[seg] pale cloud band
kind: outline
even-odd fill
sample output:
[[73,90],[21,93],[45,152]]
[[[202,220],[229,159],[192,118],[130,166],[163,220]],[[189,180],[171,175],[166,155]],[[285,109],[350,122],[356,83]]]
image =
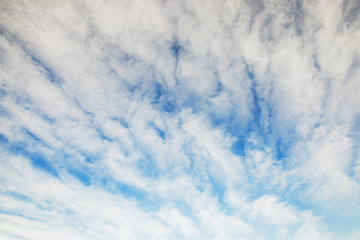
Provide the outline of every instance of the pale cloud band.
[[0,239],[272,239],[296,240],[309,239],[359,239],[360,211],[360,106],[360,13],[360,3],[354,0],[334,1],[101,1],[19,1],[0,2]]

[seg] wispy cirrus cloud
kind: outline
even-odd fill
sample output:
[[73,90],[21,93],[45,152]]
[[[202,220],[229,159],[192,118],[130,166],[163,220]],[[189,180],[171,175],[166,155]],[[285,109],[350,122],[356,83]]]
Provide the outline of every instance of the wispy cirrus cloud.
[[360,221],[359,202],[359,87],[359,5],[353,1],[334,2],[326,1],[252,1],[159,1],[49,2],[2,1],[0,11],[0,59],[1,63],[0,116],[1,168],[0,217],[0,236],[5,239],[308,239],[356,239],[359,234],[357,227]]

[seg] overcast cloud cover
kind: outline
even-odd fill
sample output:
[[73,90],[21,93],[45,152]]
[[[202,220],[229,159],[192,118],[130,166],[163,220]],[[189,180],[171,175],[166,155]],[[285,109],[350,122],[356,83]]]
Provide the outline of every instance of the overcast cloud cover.
[[65,239],[132,239],[305,240],[359,240],[360,235],[360,2],[356,0],[263,0],[233,0],[220,1],[185,0],[41,1],[1,0],[0,7],[0,239]]

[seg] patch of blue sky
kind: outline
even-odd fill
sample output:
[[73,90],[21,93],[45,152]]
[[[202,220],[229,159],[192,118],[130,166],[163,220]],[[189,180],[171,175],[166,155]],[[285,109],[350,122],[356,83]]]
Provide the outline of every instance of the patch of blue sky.
[[234,107],[225,112],[220,114],[215,112],[209,112],[207,117],[212,125],[216,127],[222,128],[224,132],[229,133],[233,136],[243,135],[245,133],[250,131],[248,124],[249,125],[250,120],[248,116],[242,116],[236,113],[236,111],[235,107]]
[[292,144],[292,142],[291,140],[287,140],[280,137],[276,140],[275,145],[275,156],[277,160],[282,160],[290,156],[290,152]]
[[16,92],[14,98],[15,96],[15,103],[20,106],[24,108],[26,110],[34,109],[34,105],[35,105],[31,99],[31,98],[27,93],[23,92]]
[[170,204],[169,202],[166,203],[172,207],[176,208],[182,215],[191,219],[195,218],[194,217],[193,210],[191,204],[188,203],[184,201],[182,201],[178,199],[173,199]]
[[175,111],[176,107],[176,105],[174,101],[164,101],[163,103],[162,101],[161,108],[164,112],[166,112],[171,113]]
[[0,213],[3,214],[16,216],[28,219],[29,220],[38,220],[37,218],[28,216],[20,213],[18,212],[11,211],[7,211],[3,210],[0,208]]
[[255,79],[255,75],[253,67],[246,62],[247,61],[243,59],[243,63],[245,64],[245,71],[247,75],[250,80],[254,80]]
[[124,197],[130,199],[134,199],[140,201],[145,201],[147,197],[148,193],[145,191],[134,186],[130,184],[120,182],[115,180],[111,178],[102,178],[100,181],[103,188],[112,194],[119,194]]
[[67,172],[73,176],[80,181],[83,185],[87,187],[87,186],[91,185],[92,182],[91,177],[94,174],[90,172],[89,173],[89,174],[84,171],[86,170],[82,169],[78,169],[72,168],[71,167],[67,169]]
[[2,235],[6,237],[8,238],[6,239],[14,239],[21,240],[25,240],[27,239],[17,234],[13,233],[11,233],[0,231],[0,235]]
[[218,200],[218,202],[225,206],[224,199],[226,188],[225,184],[221,180],[216,178],[217,177],[212,176],[211,173],[208,173],[208,180],[211,187],[211,189],[210,189],[213,196],[215,196]]
[[170,49],[172,52],[172,53],[176,59],[178,59],[182,49],[181,45],[179,44],[177,40],[175,40],[172,44]]
[[208,178],[206,169],[203,169],[203,166],[208,166],[208,162],[207,164],[202,157],[198,155],[193,153],[192,147],[192,143],[191,142],[182,147],[182,151],[186,157],[184,160],[184,169],[183,169],[186,173],[187,175],[191,176],[194,181],[194,185],[198,190],[202,192],[205,190],[206,186],[205,187]]
[[233,143],[230,148],[231,152],[240,157],[245,157],[254,150],[259,150],[264,151],[266,147],[272,149],[273,156],[276,162],[273,164],[279,164],[285,169],[289,167],[287,162],[287,158],[291,156],[291,152],[293,147],[296,143],[296,135],[290,130],[287,132],[282,133],[276,129],[269,131],[261,131],[257,128],[254,128],[253,124],[250,122],[247,129],[241,129],[236,132],[231,132],[232,136],[236,139]]
[[[238,156],[246,156],[251,150],[258,149],[264,149],[265,146],[263,141],[264,135],[259,135],[253,127],[251,123],[249,123],[247,128],[239,128],[237,129],[239,130],[230,132],[233,137],[235,137],[235,141],[233,143],[230,148],[231,152]],[[257,142],[255,143],[253,142],[254,138],[255,137]]]
[[[226,132],[228,132],[237,139],[231,148],[232,152],[237,155],[244,156],[246,151],[246,146],[249,145],[248,140],[254,134],[262,138],[262,142],[266,144],[271,144],[273,136],[272,137],[271,126],[267,126],[265,127],[262,123],[262,119],[263,115],[262,106],[270,107],[270,103],[264,99],[260,96],[257,90],[256,77],[254,71],[250,65],[244,60],[245,68],[245,72],[248,78],[251,82],[249,88],[252,98],[252,102],[250,112],[251,113],[249,117],[239,116],[236,115],[233,108],[227,116],[221,116],[214,114],[210,113],[209,117],[214,126],[218,126],[223,127]],[[273,114],[271,107],[269,110],[269,114]]]
[[[247,201],[254,201],[260,198],[265,195],[274,195],[281,196],[280,194],[281,192],[276,187],[269,185],[268,179],[267,178],[265,179],[259,180],[257,176],[255,176],[252,174],[248,174],[247,177],[248,177],[247,182],[250,184],[245,187],[247,193],[246,197]],[[286,201],[291,202],[288,197],[287,199],[286,197]]]
[[358,70],[360,66],[360,59],[359,57],[355,59],[354,59],[350,66],[346,77],[346,81],[348,81],[348,79],[354,76]]
[[223,84],[222,84],[220,80],[219,82],[219,76],[218,71],[214,71],[214,74],[217,80],[217,85],[215,93],[211,96],[213,98],[219,95],[223,89]]
[[313,57],[313,63],[314,67],[318,70],[316,71],[321,71],[322,69],[318,59],[317,55],[314,54]]
[[113,141],[110,137],[106,136],[106,135],[102,130],[100,127],[96,127],[94,128],[96,132],[97,132],[99,137],[103,140],[105,140],[109,142],[112,142]]
[[351,129],[349,136],[350,137],[352,141],[351,154],[351,158],[352,158],[348,168],[347,173],[350,177],[356,177],[357,171],[357,167],[360,167],[360,163],[358,159],[360,159],[360,114],[359,114],[354,117],[354,121],[350,129]]
[[37,108],[34,112],[38,114],[44,121],[51,124],[55,123],[56,120],[43,112],[38,109]]
[[11,191],[4,191],[6,192],[1,192],[1,194],[9,196],[17,200],[20,200],[26,202],[33,202],[31,198],[23,194],[17,192]]
[[[272,127],[271,123],[273,119],[271,118],[275,117],[275,111],[273,107],[274,103],[271,102],[271,97],[273,93],[273,85],[271,82],[269,93],[263,96],[258,89],[259,85],[256,81],[256,77],[252,66],[248,64],[245,60],[243,60],[245,67],[245,71],[248,78],[251,82],[249,88],[250,86],[249,92],[251,93],[252,101],[251,108],[251,113],[252,117],[250,126],[248,126],[248,130],[256,132],[263,137],[264,142],[268,142],[267,135],[272,134]],[[263,123],[263,119],[269,119],[270,123],[267,127]]]
[[121,118],[117,117],[111,117],[111,120],[119,123],[124,127],[127,128],[129,128],[129,123],[124,119],[126,118],[120,117]]
[[166,130],[164,130],[159,127],[154,123],[150,123],[149,126],[153,129],[154,129],[157,135],[163,140],[167,139],[166,138]]
[[46,64],[38,57],[34,54],[29,51],[23,46],[22,47],[23,51],[29,56],[34,65],[38,66],[40,67],[47,78],[51,83],[60,84],[62,83],[62,79]]
[[56,153],[64,159],[72,160],[69,162],[72,162],[74,157],[77,159],[81,159],[81,163],[82,161],[89,164],[93,164],[97,162],[98,162],[101,157],[101,152],[94,150],[95,151],[90,151],[87,149],[86,149],[79,147],[69,145],[68,147],[70,147],[71,151],[63,151],[68,149],[59,149]]
[[240,137],[232,144],[231,149],[231,151],[235,154],[239,156],[245,156],[245,145],[247,144],[246,140],[247,141],[244,137]]
[[344,21],[348,23],[348,25],[352,24],[355,21],[359,19],[360,11],[360,3],[359,1],[345,0],[344,0],[342,6],[342,12],[344,17]]
[[8,143],[9,140],[8,137],[3,134],[0,133],[0,144],[1,142],[3,146]]
[[[251,162],[249,162],[245,159],[244,163],[247,180],[247,184],[244,186],[247,193],[247,198],[249,201],[253,201],[265,195],[274,195],[278,196],[281,201],[287,202],[303,210],[310,209],[308,208],[314,207],[303,194],[311,187],[307,182],[300,180],[296,174],[292,176],[288,176],[286,172],[290,171],[293,166],[288,166],[289,164],[285,158],[285,160],[281,160],[274,158],[272,164],[273,166],[268,169],[264,176],[260,176],[256,170],[254,171],[255,166],[253,166]],[[274,178],[276,179],[275,181],[282,181],[277,184],[274,183]],[[284,183],[284,178],[281,177],[281,175],[286,176],[286,180]],[[276,168],[278,169],[276,171],[272,171],[272,169]],[[271,175],[275,172],[276,174],[275,176]],[[245,155],[245,158],[249,157]],[[269,158],[267,161],[271,161]]]
[[222,182],[210,176],[209,177],[209,182],[211,195],[216,199],[218,204],[219,208],[223,214],[231,216],[232,215],[233,215],[236,210],[236,209],[231,206],[226,200],[227,188]]
[[179,64],[180,55],[183,50],[183,48],[178,42],[178,40],[174,40],[170,48],[170,50],[176,61],[175,62],[174,71],[173,76],[177,84],[179,84],[179,80],[177,76],[178,62]]
[[203,113],[204,111],[204,105],[208,104],[207,103],[207,99],[204,100],[203,96],[200,95],[192,91],[189,91],[187,94],[186,98],[181,98],[176,100],[178,101],[176,102],[179,107],[180,108],[184,109],[188,109],[192,111],[192,113]]
[[4,98],[7,94],[7,93],[4,89],[0,88],[0,99]]
[[30,159],[33,166],[46,172],[56,177],[58,176],[58,174],[57,170],[44,155],[36,152],[30,152],[28,151],[24,148],[18,145],[14,145],[10,147],[11,151],[16,154],[20,154]]
[[246,153],[246,149],[249,144],[248,140],[251,136],[251,134],[258,128],[254,128],[251,119],[237,115],[234,109],[232,109],[226,114],[222,114],[222,115],[211,113],[208,114],[208,118],[214,127],[222,129],[224,132],[229,134],[235,138],[235,140],[230,149],[233,153],[239,156],[244,156]]
[[144,158],[137,160],[137,165],[136,163],[137,168],[143,176],[150,178],[155,178],[159,177],[159,171],[156,162],[150,155],[146,154],[145,154]]
[[[319,216],[323,214],[322,210],[316,206],[312,200],[311,202],[311,197],[306,194],[309,188],[312,188],[311,183],[303,180],[297,176],[293,176],[289,178],[288,177],[286,186],[281,188],[272,188],[272,190],[266,194],[276,195],[279,199],[279,201],[287,202],[296,208],[302,210],[307,210],[311,209],[311,210],[315,215]],[[259,193],[256,194],[259,195]]]
[[294,17],[294,22],[295,26],[296,34],[300,36],[301,35],[303,34],[304,20],[304,14],[302,0],[296,0],[295,4]]
[[94,113],[91,112],[86,110],[83,106],[78,100],[76,97],[76,95],[73,99],[74,102],[79,110],[80,110],[93,122],[94,117]]
[[[12,142],[5,136],[1,134],[0,135],[0,141],[4,144],[2,144],[4,148],[11,152],[13,154],[22,156],[30,160],[31,164],[35,167],[44,171],[56,177],[58,176],[58,174],[57,170],[47,158],[46,155],[40,152],[36,149],[32,150],[29,150],[29,145],[24,142]],[[34,135],[34,141],[39,141],[35,136]]]
[[198,169],[198,167],[196,165],[197,161],[201,160],[200,159],[199,156],[193,153],[192,150],[192,143],[190,142],[182,146],[182,151],[184,155],[186,155],[188,162],[188,168],[184,168],[189,170],[189,174],[190,173]]
[[252,130],[255,131],[259,133],[260,135],[264,135],[264,130],[262,125],[261,124],[262,111],[260,103],[260,101],[263,101],[259,95],[257,88],[258,84],[256,82],[255,78],[255,74],[253,68],[244,60],[245,67],[245,71],[247,75],[251,82],[250,89],[251,94],[252,98],[252,106],[251,111],[252,115],[252,119],[251,121],[252,123],[250,127],[254,129]]
[[[28,110],[32,109],[31,110],[39,116],[45,121],[51,124],[55,122],[55,119],[51,117],[42,111],[34,104],[33,103],[31,99],[26,93],[23,92],[19,93],[21,92],[13,93],[15,92],[9,94],[14,94],[15,100],[17,104],[22,106],[24,109]],[[10,111],[6,108],[0,105],[0,116],[9,117],[11,116],[11,111]],[[1,100],[1,96],[0,98]]]
[[143,84],[127,84],[127,88],[126,88],[128,92],[129,92],[133,95],[131,96],[136,96],[141,94],[142,92],[143,94],[142,85]]
[[[228,119],[217,119],[216,116],[212,118],[214,123],[218,125],[230,125],[226,127],[232,136],[236,137],[236,140],[231,147],[231,151],[235,154],[241,156],[245,156],[247,152],[256,148],[261,150],[265,147],[269,147],[273,149],[275,157],[277,160],[281,161],[289,156],[296,137],[294,130],[288,126],[284,131],[275,128],[273,124],[274,110],[271,101],[259,96],[257,89],[256,78],[250,65],[245,61],[244,61],[246,73],[251,82],[250,89],[252,100],[251,116],[246,124],[242,123],[238,123],[243,127],[233,127],[232,125],[237,122],[236,116],[235,115]],[[257,138],[260,143],[256,145],[249,141],[250,137],[254,136]],[[262,122],[262,117],[266,117],[269,119],[269,123],[266,127]],[[265,111],[261,109],[266,106],[268,114],[267,116],[262,116]],[[284,162],[280,164],[286,164]],[[271,95],[271,90],[269,94]]]
[[136,60],[136,58],[130,54],[124,51],[119,51],[121,52],[117,52],[117,61],[122,62],[129,63],[131,64],[135,62]]
[[41,142],[41,139],[39,138],[34,134],[28,130],[26,129],[24,129],[24,131],[27,135],[31,137],[31,139],[37,142]]
[[174,111],[176,108],[176,103],[174,97],[169,93],[166,90],[162,85],[157,82],[155,82],[154,85],[153,94],[151,103],[155,105],[159,106],[162,111],[170,113]]
[[82,151],[78,149],[77,150],[84,158],[86,163],[91,163],[91,164],[95,163],[99,160],[99,156],[95,155],[97,154],[93,154],[86,152]]
[[[209,176],[205,175],[206,170],[200,170],[199,166],[197,166],[196,160],[192,160],[192,167],[184,169],[184,172],[193,179],[193,184],[196,189],[200,192],[205,192],[208,187],[208,177]],[[215,194],[215,190],[211,189],[213,194]]]
[[339,239],[350,239],[350,234],[348,234],[358,230],[360,225],[360,217],[354,213],[352,214],[345,214],[340,216],[337,214],[331,214],[330,212],[326,212],[324,218],[323,216],[323,220],[327,227],[331,229],[331,231],[336,235],[334,236],[339,236]]
[[288,166],[287,161],[282,161],[287,159],[292,156],[292,152],[297,143],[301,140],[297,134],[296,133],[294,127],[289,126],[285,131],[281,131],[276,129],[272,130],[275,131],[271,134],[271,138],[268,145],[273,149],[273,153],[275,158],[283,167],[285,170]]

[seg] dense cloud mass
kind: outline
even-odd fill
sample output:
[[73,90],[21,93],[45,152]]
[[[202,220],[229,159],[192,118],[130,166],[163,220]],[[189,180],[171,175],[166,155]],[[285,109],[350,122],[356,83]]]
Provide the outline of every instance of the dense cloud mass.
[[1,0],[0,8],[0,239],[50,239],[132,239],[305,240],[358,240],[360,235],[360,2],[356,0],[255,0],[189,0],[141,1],[119,0],[89,1]]

